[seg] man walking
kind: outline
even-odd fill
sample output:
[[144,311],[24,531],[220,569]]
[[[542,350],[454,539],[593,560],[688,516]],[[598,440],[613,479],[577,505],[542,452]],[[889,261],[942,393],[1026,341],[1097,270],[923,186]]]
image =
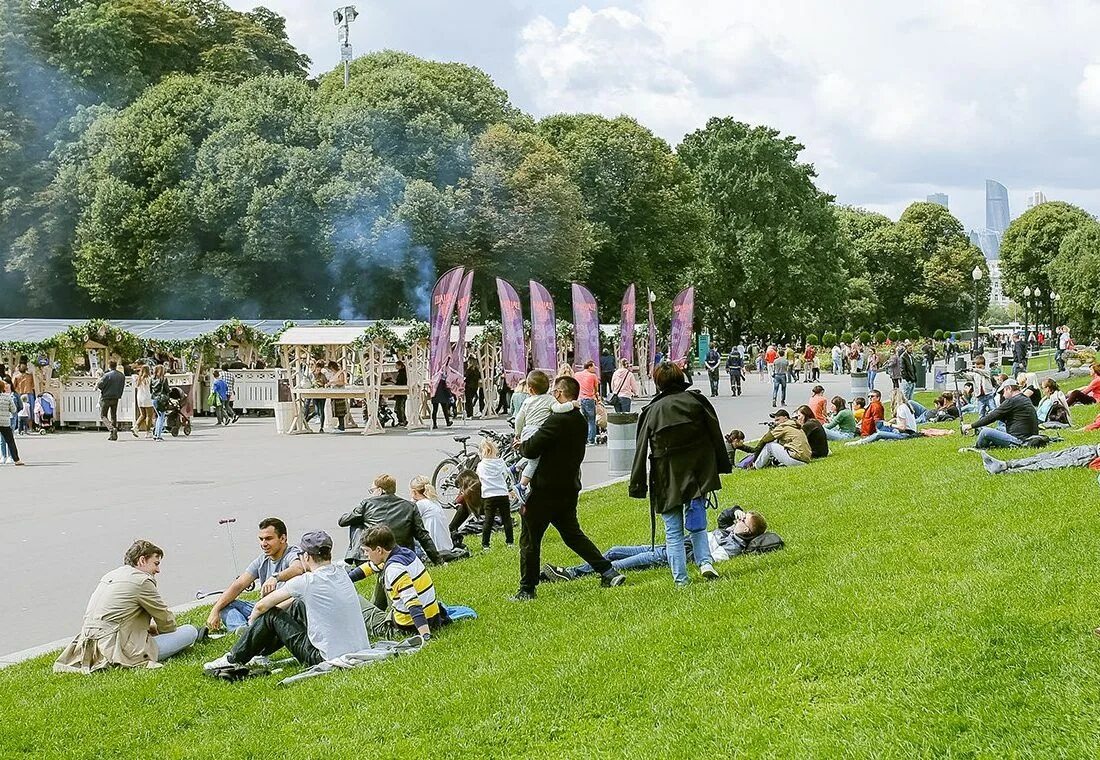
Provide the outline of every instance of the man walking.
[[103,374],[97,386],[101,393],[100,408],[101,420],[108,422],[110,434],[108,440],[117,441],[117,410],[118,404],[123,395],[125,388],[125,377],[117,368],[117,361],[111,360],[109,364],[109,370]]
[[912,344],[910,340],[906,340],[900,356],[901,370],[902,390],[906,400],[911,401],[915,391],[917,376],[917,368],[916,361],[912,352]]
[[1013,359],[1012,376],[1016,377],[1021,374],[1027,372],[1028,358],[1028,353],[1026,344],[1022,341],[1019,333],[1013,333],[1012,340],[1012,355]]
[[217,421],[216,425],[223,425],[227,426],[231,423],[236,421],[236,415],[231,405],[230,400],[229,386],[225,379],[221,376],[220,370],[216,369],[211,373],[214,379],[212,387],[212,391],[215,396],[216,405],[215,410]]
[[730,380],[731,395],[736,396],[741,395],[741,384],[743,379],[744,367],[744,360],[741,352],[736,348],[730,352],[726,362],[726,367]]
[[772,407],[777,407],[777,397],[781,396],[781,405],[786,405],[787,382],[790,364],[784,355],[779,354],[771,365],[773,387],[772,402]]
[[596,395],[599,383],[599,377],[596,373],[594,362],[588,361],[581,372],[577,373],[576,378],[579,388],[580,409],[588,423],[587,434],[588,445],[595,445],[597,428],[596,421]]
[[611,384],[616,368],[616,363],[615,359],[606,347],[602,352],[600,358],[600,386],[601,396],[605,398],[609,396],[611,392]]
[[14,393],[21,397],[26,397],[27,401],[25,402],[31,411],[29,416],[27,429],[32,432],[35,427],[35,418],[33,412],[35,405],[36,397],[34,376],[29,370],[24,356],[11,379]]
[[720,371],[721,355],[712,344],[707,354],[705,361],[705,366],[710,383],[711,397],[718,397],[718,392]]
[[[601,575],[601,586],[618,586],[625,582],[625,577],[614,569],[580,527],[577,514],[577,505],[581,486],[580,466],[585,454],[585,419],[578,411],[550,415],[534,435],[520,444],[520,454],[529,459],[539,457],[539,466],[532,479],[530,495],[522,511],[520,543],[520,587],[514,599],[518,601],[534,599],[541,568],[541,542],[548,527],[552,526],[557,530],[565,544]],[[558,377],[555,382],[552,394],[558,403],[572,402],[580,396],[580,388],[576,378]]]

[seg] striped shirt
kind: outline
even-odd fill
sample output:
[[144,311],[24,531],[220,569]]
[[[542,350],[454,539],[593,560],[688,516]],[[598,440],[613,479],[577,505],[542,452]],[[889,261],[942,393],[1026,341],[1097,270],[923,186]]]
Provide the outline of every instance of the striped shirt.
[[[393,550],[381,570],[386,590],[391,602],[391,614],[394,624],[401,628],[415,629],[433,622],[440,612],[432,579],[423,563],[412,550],[399,546]],[[378,572],[376,567],[369,563],[361,567],[367,575]]]

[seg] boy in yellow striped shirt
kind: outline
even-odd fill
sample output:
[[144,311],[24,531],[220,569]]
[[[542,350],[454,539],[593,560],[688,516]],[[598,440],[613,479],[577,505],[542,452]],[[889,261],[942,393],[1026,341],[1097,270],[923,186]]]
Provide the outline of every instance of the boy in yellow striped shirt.
[[385,525],[377,525],[367,530],[361,542],[368,559],[367,563],[351,571],[351,579],[355,581],[380,572],[391,607],[388,612],[370,604],[363,613],[368,630],[372,635],[389,639],[398,639],[419,633],[426,642],[431,639],[431,630],[447,622],[446,613],[437,601],[433,581],[424,564],[411,549],[397,545],[391,529]]

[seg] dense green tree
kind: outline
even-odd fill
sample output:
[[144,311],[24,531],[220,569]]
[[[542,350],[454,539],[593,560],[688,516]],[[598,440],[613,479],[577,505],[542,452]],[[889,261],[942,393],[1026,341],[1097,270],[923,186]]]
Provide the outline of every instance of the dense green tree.
[[869,236],[876,230],[894,225],[891,219],[880,213],[868,211],[862,208],[849,206],[833,206],[840,231],[849,249],[850,273],[852,277],[866,277],[870,267],[874,265],[874,251],[868,248]]
[[1055,201],[1041,204],[1030,209],[1013,221],[1005,232],[1000,247],[1002,286],[1007,295],[1022,304],[1024,287],[1039,287],[1044,293],[1049,292],[1050,284],[1047,274],[1047,267],[1059,252],[1061,244],[1066,237],[1079,228],[1092,222],[1091,217],[1083,210],[1068,203]]
[[686,283],[705,242],[704,217],[691,176],[667,143],[626,115],[611,119],[595,115],[555,115],[540,122],[537,129],[560,152],[568,164],[570,177],[580,190],[586,218],[592,223],[595,241],[588,281],[606,321],[617,321],[621,297],[630,283],[636,283],[643,293],[647,287],[668,301]]
[[[714,243],[696,274],[698,311],[708,325],[728,324],[730,333],[748,331],[796,332],[837,312],[845,300],[848,260],[829,197],[815,187],[813,166],[797,161],[804,146],[768,127],[754,127],[729,119],[714,118],[702,129],[687,135],[677,151],[695,177],[707,214]],[[727,302],[733,296],[738,304],[731,316]]]
[[941,248],[968,241],[962,223],[946,208],[939,204],[927,202],[916,202],[909,205],[899,218],[899,223],[912,225],[920,237],[920,248],[918,254],[921,261],[929,261]]
[[1056,256],[1049,262],[1046,271],[1051,284],[1061,298],[1057,303],[1058,321],[1068,323],[1078,342],[1086,342],[1091,336],[1100,335],[1100,240],[1100,225],[1092,219],[1078,226],[1063,239]]

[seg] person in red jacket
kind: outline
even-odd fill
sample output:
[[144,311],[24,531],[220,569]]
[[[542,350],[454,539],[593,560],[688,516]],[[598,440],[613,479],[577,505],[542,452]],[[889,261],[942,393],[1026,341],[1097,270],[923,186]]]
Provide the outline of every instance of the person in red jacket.
[[860,423],[860,435],[865,437],[871,435],[877,431],[877,421],[884,421],[884,408],[881,402],[881,396],[880,392],[876,390],[872,390],[869,395],[869,404]]
[[1089,385],[1082,389],[1071,391],[1067,396],[1067,400],[1070,406],[1077,404],[1091,405],[1100,401],[1100,362],[1096,362],[1091,365],[1091,376]]

